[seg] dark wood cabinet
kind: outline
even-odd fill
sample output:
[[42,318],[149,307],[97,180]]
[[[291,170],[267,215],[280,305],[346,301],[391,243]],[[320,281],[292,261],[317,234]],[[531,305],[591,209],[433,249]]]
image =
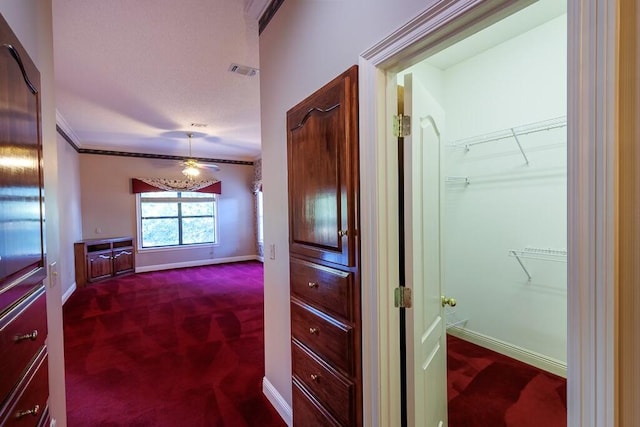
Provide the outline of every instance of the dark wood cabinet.
[[359,216],[357,70],[355,65],[287,112],[288,142],[289,224],[293,405],[293,420],[295,426],[362,426],[362,379],[359,236],[358,232]]
[[0,426],[37,426],[49,424],[48,406],[47,323],[45,288],[43,282],[46,277],[46,262],[44,240],[44,214],[40,98],[40,74],[4,18],[0,14],[0,155],[2,159],[0,172]]
[[84,287],[89,283],[98,281],[118,275],[133,272],[135,269],[135,250],[134,239],[131,237],[122,237],[118,238],[84,240],[75,243],[74,248],[76,283],[77,287]]
[[352,68],[287,112],[288,140],[289,200],[290,252],[350,267],[356,265],[357,250],[356,246],[357,238],[356,219],[358,215],[357,207],[358,167],[357,110],[357,68]]

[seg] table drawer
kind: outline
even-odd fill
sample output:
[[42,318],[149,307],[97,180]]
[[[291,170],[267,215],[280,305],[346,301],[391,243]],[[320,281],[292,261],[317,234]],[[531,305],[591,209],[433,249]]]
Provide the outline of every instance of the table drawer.
[[48,361],[46,352],[46,348],[43,348],[36,359],[30,370],[20,383],[18,387],[12,395],[10,400],[0,416],[0,425],[7,427],[35,427],[39,425],[42,418],[48,416],[48,408],[47,404],[48,396]]
[[353,320],[353,274],[343,271],[307,262],[299,259],[291,258],[290,263],[290,272],[291,292],[299,297],[323,310],[339,316],[350,321]]
[[2,363],[2,375],[0,375],[0,396],[5,396],[13,389],[36,354],[44,346],[47,334],[46,311],[46,300],[43,286],[35,292],[0,319],[0,359]]
[[344,378],[320,360],[312,353],[307,350],[294,340],[292,344],[292,360],[293,374],[304,386],[307,389],[341,422],[346,425],[351,425],[354,421],[355,387],[354,383]]
[[342,370],[349,376],[354,375],[354,355],[353,328],[343,324],[313,308],[300,302],[292,301],[291,306],[291,322],[292,336],[319,355],[320,358],[325,359],[332,365]]
[[304,389],[294,377],[293,382],[293,422],[294,426],[307,427],[345,427],[334,419],[330,413],[309,394]]

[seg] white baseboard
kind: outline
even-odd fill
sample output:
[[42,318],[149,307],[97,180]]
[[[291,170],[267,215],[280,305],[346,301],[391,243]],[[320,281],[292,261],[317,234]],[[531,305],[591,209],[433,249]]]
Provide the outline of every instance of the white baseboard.
[[77,288],[76,282],[73,282],[71,286],[66,290],[62,296],[62,305],[64,305],[69,298]]
[[256,256],[256,259],[261,262],[264,263],[264,257],[262,256]]
[[292,409],[291,407],[282,396],[276,389],[268,380],[266,377],[263,377],[263,385],[262,389],[263,393],[289,427],[292,427],[293,423],[292,413]]
[[171,269],[201,266],[244,261],[253,260],[260,260],[256,255],[247,255],[245,256],[241,256],[221,258],[199,260],[166,264],[145,266],[136,267],[134,272],[138,273]]
[[458,338],[468,341],[472,343],[520,361],[556,375],[566,378],[567,374],[567,367],[566,363],[560,361],[540,354],[487,336],[482,334],[458,327],[452,327],[447,329],[447,333]]

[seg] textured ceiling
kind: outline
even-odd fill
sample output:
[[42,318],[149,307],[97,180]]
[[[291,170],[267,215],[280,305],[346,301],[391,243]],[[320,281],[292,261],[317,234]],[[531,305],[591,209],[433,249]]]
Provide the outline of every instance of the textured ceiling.
[[[251,160],[260,155],[259,76],[248,77],[227,71],[232,62],[258,68],[258,17],[268,0],[213,0],[57,0],[53,2],[54,50],[56,89],[56,104],[62,126],[80,148],[180,156],[188,154],[187,132],[194,132],[193,156],[224,159]],[[191,128],[191,123],[208,124],[203,128]]]

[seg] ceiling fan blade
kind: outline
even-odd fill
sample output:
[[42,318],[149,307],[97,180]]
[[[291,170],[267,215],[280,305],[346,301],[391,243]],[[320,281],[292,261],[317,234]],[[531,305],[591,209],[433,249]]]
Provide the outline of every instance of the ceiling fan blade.
[[215,171],[219,171],[220,169],[220,168],[217,164],[209,163],[198,163],[199,166],[198,167],[204,168],[211,169]]

